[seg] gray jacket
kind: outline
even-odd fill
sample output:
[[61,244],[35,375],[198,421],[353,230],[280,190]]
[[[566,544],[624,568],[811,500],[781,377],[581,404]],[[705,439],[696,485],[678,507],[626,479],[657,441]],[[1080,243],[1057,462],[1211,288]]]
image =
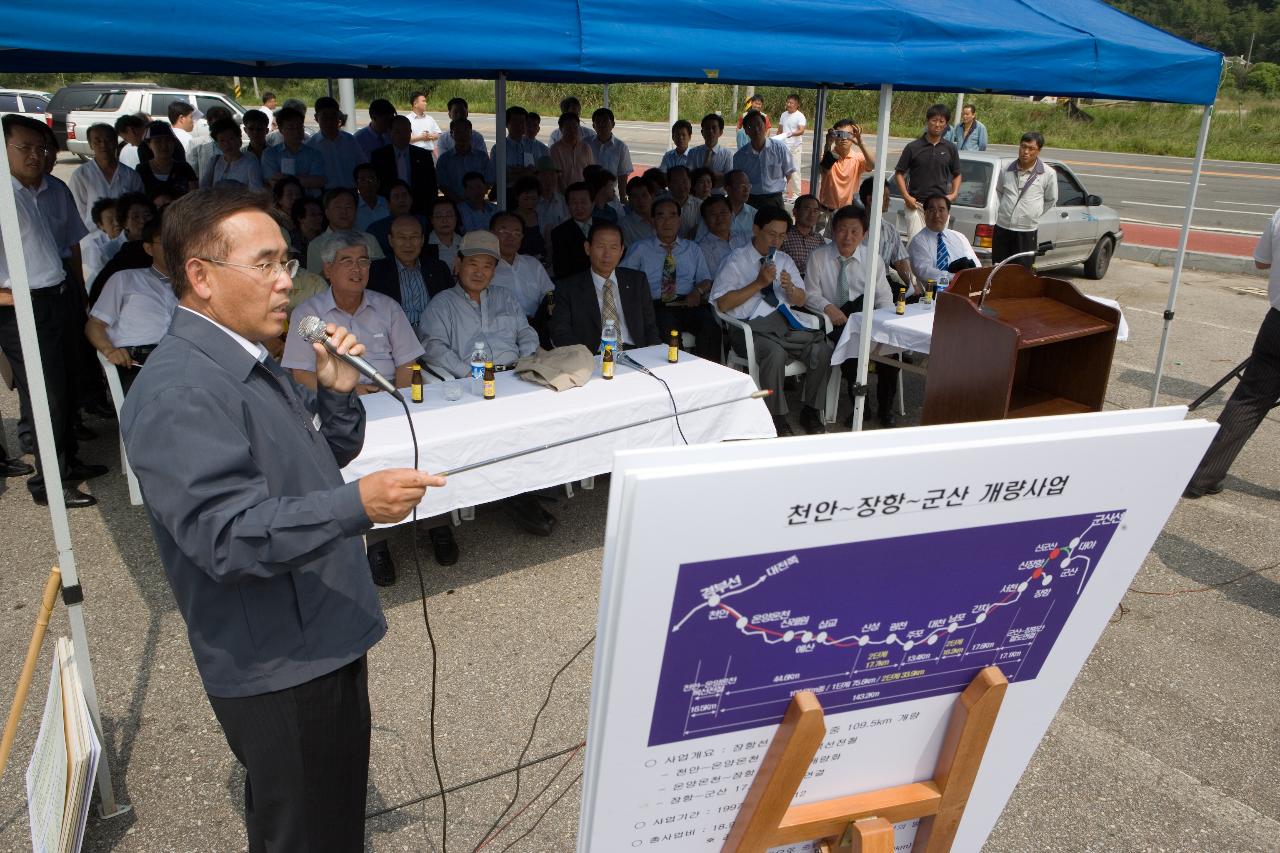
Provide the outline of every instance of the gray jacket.
[[269,357],[262,363],[214,322],[179,308],[171,326],[131,388],[120,417],[129,460],[138,477],[162,563],[187,626],[190,643],[207,693],[219,697],[250,696],[291,687],[328,673],[361,656],[383,636],[387,627],[368,571],[360,535],[370,527],[356,483],[345,484],[339,469],[359,453],[364,439],[365,413],[356,396],[308,390],[290,380]]

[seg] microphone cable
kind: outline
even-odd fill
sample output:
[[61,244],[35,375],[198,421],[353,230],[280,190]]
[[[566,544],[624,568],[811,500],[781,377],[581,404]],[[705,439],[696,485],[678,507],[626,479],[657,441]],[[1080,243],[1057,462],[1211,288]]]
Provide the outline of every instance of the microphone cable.
[[684,433],[679,418],[679,411],[673,394],[667,382],[631,356],[624,352],[620,351],[617,356],[618,360],[632,368],[638,370],[660,382],[666,391],[671,402],[675,424],[684,445],[688,446],[689,442]]
[[[436,706],[438,671],[438,661],[437,648],[432,629],[427,604],[427,595],[421,564],[418,540],[418,508],[415,504],[411,514],[411,529],[410,533],[414,566],[420,593],[421,607],[430,653],[429,736],[432,763],[440,795],[442,814],[442,853],[447,853],[448,827],[448,814],[447,797],[438,758],[436,735]],[[420,451],[412,416],[407,402],[401,395],[400,399],[408,424],[413,447],[413,468],[418,471]]]

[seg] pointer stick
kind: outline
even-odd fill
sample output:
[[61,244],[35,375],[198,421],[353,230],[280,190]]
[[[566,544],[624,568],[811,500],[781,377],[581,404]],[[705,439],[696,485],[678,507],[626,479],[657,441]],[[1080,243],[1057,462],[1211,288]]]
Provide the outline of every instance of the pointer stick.
[[570,438],[527,449],[506,454],[486,460],[465,465],[446,471],[438,472],[439,476],[447,477],[539,452],[663,420],[721,406],[753,399],[762,399],[774,393],[767,389],[757,391],[745,396],[719,402],[702,405],[682,411],[660,415],[618,426],[600,430],[580,436]]

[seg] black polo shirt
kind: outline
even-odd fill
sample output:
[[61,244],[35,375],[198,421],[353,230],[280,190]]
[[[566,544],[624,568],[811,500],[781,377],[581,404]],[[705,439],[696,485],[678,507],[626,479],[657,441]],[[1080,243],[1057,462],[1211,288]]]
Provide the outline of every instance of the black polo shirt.
[[929,142],[927,136],[923,135],[905,145],[895,169],[896,173],[906,173],[909,194],[922,203],[928,197],[936,193],[950,194],[953,176],[960,173],[960,160],[957,146],[944,138],[935,144]]

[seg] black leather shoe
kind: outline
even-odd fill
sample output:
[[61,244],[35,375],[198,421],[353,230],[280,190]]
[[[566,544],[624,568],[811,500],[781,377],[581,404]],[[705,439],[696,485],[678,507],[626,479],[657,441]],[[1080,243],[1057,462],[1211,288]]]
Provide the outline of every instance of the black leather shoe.
[[29,476],[35,472],[35,468],[21,459],[13,458],[0,461],[0,474],[4,477],[8,477]]
[[548,521],[536,499],[528,495],[519,495],[502,502],[507,513],[511,518],[522,530],[535,536],[546,537],[551,535],[554,525]]
[[35,451],[34,437],[33,433],[19,432],[19,446],[22,454],[33,455]]
[[459,558],[459,550],[451,526],[447,524],[429,529],[428,534],[433,547],[435,561],[442,566],[449,566],[455,564]]
[[[67,508],[79,508],[92,506],[98,503],[96,497],[84,493],[74,488],[66,488],[64,492],[64,503]],[[40,506],[48,506],[48,500],[45,489],[31,490],[33,501]]]
[[108,420],[116,420],[117,414],[113,405],[109,402],[104,401],[102,402],[96,402],[82,407],[82,411],[89,415]]
[[794,432],[786,417],[782,415],[774,415],[773,420],[778,437],[786,437],[793,436]]
[[897,415],[890,409],[879,414],[878,419],[879,425],[883,428],[894,428],[897,424]]
[[69,481],[82,481],[98,477],[107,473],[109,469],[105,465],[86,463],[79,460],[74,460],[68,466],[66,479]]
[[799,424],[806,434],[822,434],[826,433],[826,427],[822,413],[817,409],[806,405],[802,410],[799,416]]
[[82,423],[75,423],[72,427],[73,436],[79,441],[91,441],[98,438],[98,433],[87,427]]
[[1221,483],[1216,485],[1202,489],[1196,489],[1189,485],[1182,494],[1182,497],[1190,499],[1197,499],[1206,495],[1216,495],[1221,493],[1224,488]]
[[367,557],[373,582],[379,586],[390,586],[394,584],[396,579],[396,574],[394,562],[388,546],[385,542],[372,545],[367,551]]

